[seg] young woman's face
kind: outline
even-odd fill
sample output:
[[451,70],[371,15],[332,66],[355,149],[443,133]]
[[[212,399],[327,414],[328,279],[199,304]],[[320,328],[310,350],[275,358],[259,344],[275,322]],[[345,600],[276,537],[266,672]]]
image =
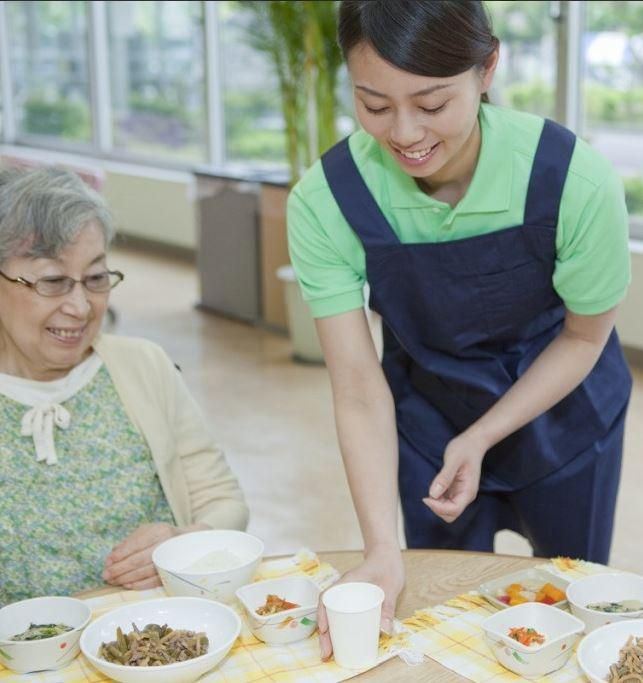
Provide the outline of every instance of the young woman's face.
[[357,116],[363,128],[391,153],[405,172],[416,178],[443,178],[449,180],[449,170],[457,165],[459,157],[467,152],[467,144],[473,142],[481,94],[487,91],[491,82],[496,60],[482,73],[476,67],[453,77],[440,78],[417,75],[398,69],[383,59],[365,42],[354,48],[349,54],[348,67],[353,83]]
[[[68,294],[50,297],[41,296],[29,287],[0,278],[0,371],[40,381],[54,380],[66,375],[72,368],[86,358],[99,331],[108,303],[108,293],[93,293],[77,282]],[[11,278],[21,277],[30,282],[43,278],[69,276],[78,279],[106,271],[104,237],[99,225],[91,223],[81,230],[74,242],[68,245],[57,258],[34,258],[18,256],[9,259],[2,265],[2,271]]]

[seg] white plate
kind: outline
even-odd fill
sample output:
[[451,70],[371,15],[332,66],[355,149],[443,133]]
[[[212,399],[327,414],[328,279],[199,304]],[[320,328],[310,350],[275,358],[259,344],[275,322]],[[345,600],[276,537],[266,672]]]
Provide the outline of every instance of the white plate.
[[630,635],[643,638],[643,619],[623,621],[603,626],[594,630],[581,641],[577,651],[577,656],[579,665],[587,677],[594,683],[604,683],[607,679],[610,665],[618,662],[620,649],[624,646]]

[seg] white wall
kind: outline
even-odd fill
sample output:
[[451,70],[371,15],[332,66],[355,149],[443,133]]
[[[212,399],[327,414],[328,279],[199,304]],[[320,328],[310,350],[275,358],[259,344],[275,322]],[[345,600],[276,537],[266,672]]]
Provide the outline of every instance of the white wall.
[[145,239],[166,243],[173,246],[196,249],[197,237],[193,178],[190,174],[170,173],[150,175],[139,173],[134,175],[130,169],[108,164],[103,192],[115,218],[119,233]]

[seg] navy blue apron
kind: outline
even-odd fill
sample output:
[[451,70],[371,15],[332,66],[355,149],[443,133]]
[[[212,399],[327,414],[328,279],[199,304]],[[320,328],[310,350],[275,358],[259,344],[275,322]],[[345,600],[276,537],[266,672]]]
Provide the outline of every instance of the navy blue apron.
[[[507,391],[562,329],[566,309],[551,284],[556,258],[556,231],[561,197],[575,143],[574,133],[547,119],[541,133],[527,191],[523,224],[468,238],[444,242],[402,244],[369,191],[351,155],[347,138],[322,156],[323,169],[336,203],[365,248],[367,280],[371,289],[370,307],[382,315],[384,340],[383,367],[395,401],[400,454],[399,481],[408,547],[440,547],[492,550],[495,530],[509,527],[526,535],[540,555],[564,554],[599,561],[607,561],[621,460],[623,423],[632,381],[614,330],[594,368],[580,386],[552,408],[490,449],[484,458],[479,497],[454,524],[445,524],[421,502],[440,467],[447,443],[485,413]],[[601,492],[594,490],[602,476]]]

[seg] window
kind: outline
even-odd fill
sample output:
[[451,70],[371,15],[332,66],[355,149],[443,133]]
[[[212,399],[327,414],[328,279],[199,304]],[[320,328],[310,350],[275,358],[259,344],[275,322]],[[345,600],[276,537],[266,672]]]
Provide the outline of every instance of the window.
[[544,116],[553,117],[555,107],[555,88],[556,54],[554,24],[549,15],[549,2],[497,0],[485,3],[492,19],[494,33],[501,40],[500,58],[490,98],[494,103]]
[[4,136],[4,110],[3,101],[2,82],[2,78],[0,73],[0,144],[3,140]]
[[[67,148],[161,165],[171,163],[189,167],[202,161],[237,169],[286,167],[286,145],[279,84],[269,56],[252,46],[252,12],[236,0],[108,0],[102,4],[81,0],[7,0],[0,4],[0,29],[4,26],[6,38],[0,44],[0,118],[0,132],[8,143],[17,141]],[[624,180],[633,233],[643,239],[643,1],[617,0],[574,2],[567,5],[577,10],[557,24],[549,13],[558,3],[528,0],[487,0],[485,4],[501,43],[500,60],[490,97],[494,103],[553,118],[573,101],[573,127],[614,163]],[[353,106],[346,71],[343,67],[339,74],[338,131],[341,137],[354,129]],[[565,60],[581,57],[581,74],[576,78],[566,63],[556,66],[557,27],[573,32]],[[556,88],[556,73],[566,73],[570,79],[567,94]],[[580,122],[576,105],[583,103]]]
[[70,141],[90,142],[92,135],[87,45],[87,8],[85,2],[58,2],[54,1],[22,2],[12,0],[6,3],[8,28],[10,69],[12,78],[17,132],[19,136],[42,136]]
[[278,82],[266,56],[250,47],[249,40],[251,14],[234,1],[218,2],[221,44],[221,73],[225,128],[225,159],[230,162],[242,162],[262,165],[280,163],[285,164],[286,159],[284,126]]
[[632,234],[643,237],[643,2],[618,0],[586,3],[586,23],[583,43],[584,57],[584,74],[583,87],[584,117],[583,133],[590,143],[613,163],[624,179],[627,206],[631,215]]
[[121,1],[108,3],[109,60],[111,74],[111,92],[114,148],[128,154],[163,157],[184,161],[205,161],[207,156],[204,43],[202,3],[168,1],[143,2]]

